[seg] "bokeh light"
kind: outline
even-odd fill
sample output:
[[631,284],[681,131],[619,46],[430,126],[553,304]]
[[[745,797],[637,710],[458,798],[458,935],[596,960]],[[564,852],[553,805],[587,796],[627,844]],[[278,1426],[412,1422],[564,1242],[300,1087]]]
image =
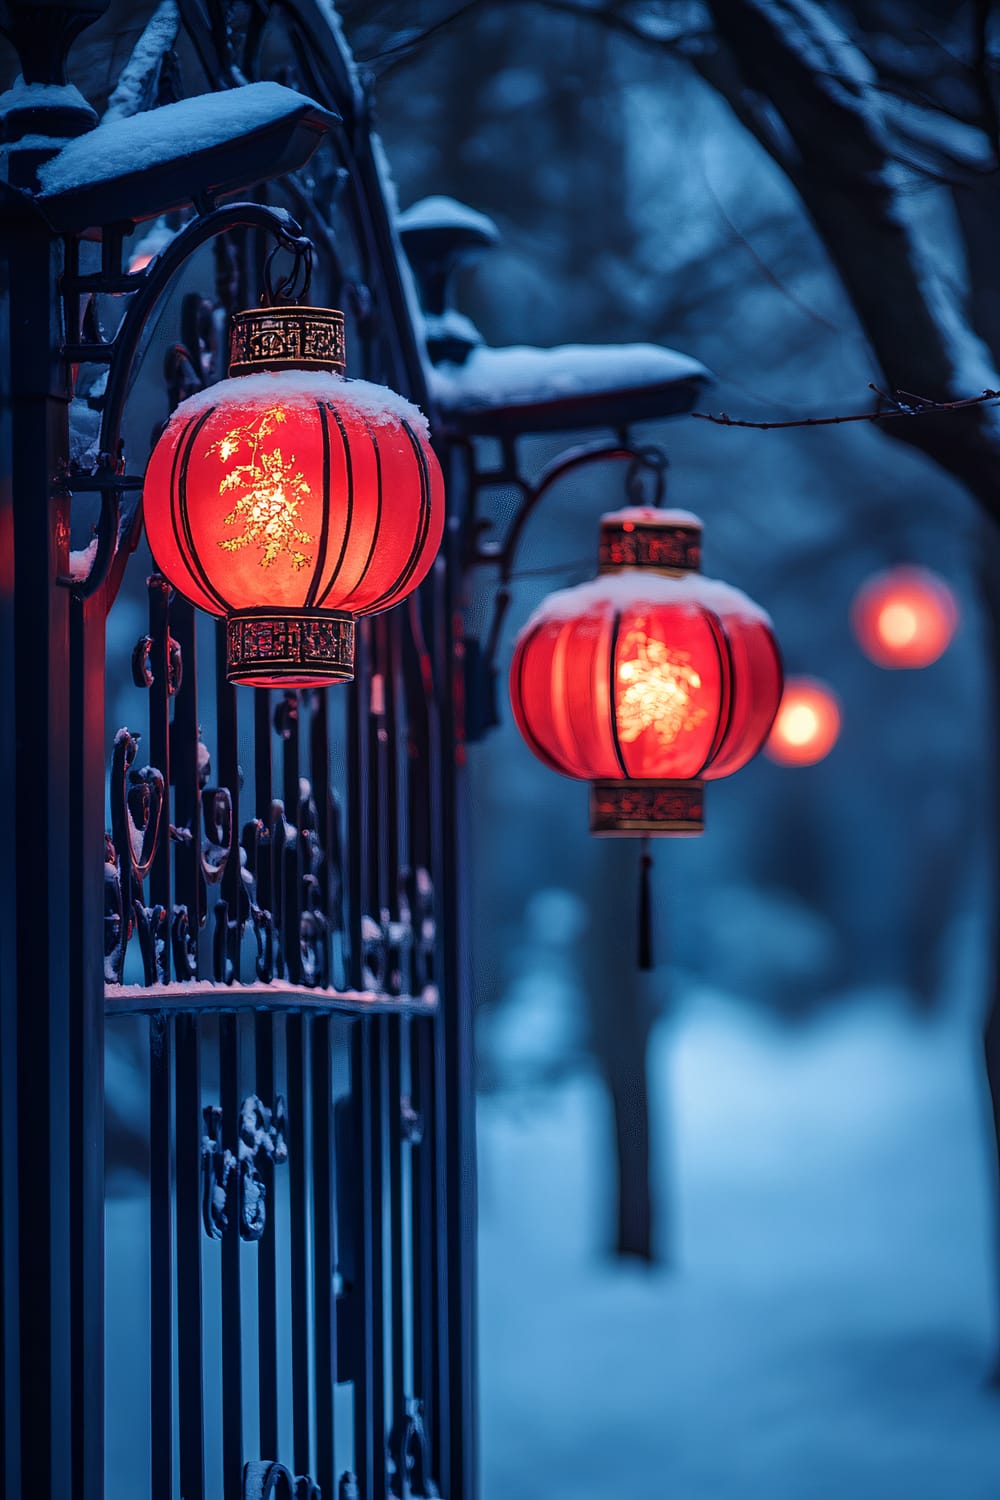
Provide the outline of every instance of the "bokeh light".
[[958,622],[958,609],[952,592],[940,578],[927,569],[914,566],[900,566],[877,575],[864,584],[857,594],[852,609],[852,623],[861,649],[876,665],[893,669],[910,669],[926,667],[938,659],[949,645]]
[[787,679],[779,709],[764,749],[769,758],[781,765],[800,766],[815,764],[829,754],[839,737],[841,718],[839,703],[833,691],[821,681],[810,677],[801,676]]

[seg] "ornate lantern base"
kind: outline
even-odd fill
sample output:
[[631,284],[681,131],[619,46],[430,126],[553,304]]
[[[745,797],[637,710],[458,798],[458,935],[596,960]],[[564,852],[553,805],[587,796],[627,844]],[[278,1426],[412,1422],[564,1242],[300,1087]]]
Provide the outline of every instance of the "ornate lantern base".
[[280,611],[260,608],[237,611],[227,617],[227,678],[230,683],[261,687],[316,687],[354,679],[355,618],[346,612],[304,608]]
[[590,832],[601,835],[697,835],[704,831],[704,783],[700,780],[623,780],[592,781],[590,801]]

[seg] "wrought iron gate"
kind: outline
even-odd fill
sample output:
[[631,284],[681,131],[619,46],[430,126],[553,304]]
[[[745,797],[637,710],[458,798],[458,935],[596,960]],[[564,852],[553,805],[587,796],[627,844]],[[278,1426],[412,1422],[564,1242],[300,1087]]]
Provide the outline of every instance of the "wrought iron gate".
[[[474,1181],[470,1017],[460,937],[458,526],[451,527],[439,565],[408,607],[361,625],[354,685],[300,694],[229,687],[219,626],[173,595],[144,554],[139,503],[149,435],[183,395],[220,376],[225,317],[256,299],[267,251],[309,234],[318,256],[315,301],[345,307],[352,370],[428,402],[412,309],[365,88],[323,0],[246,6],[242,34],[226,4],[159,4],[112,98],[109,115],[149,122],[158,106],[207,90],[232,91],[234,128],[173,165],[107,171],[81,130],[92,123],[62,88],[64,51],[102,4],[52,6],[42,37],[37,7],[5,4],[0,16],[34,91],[7,96],[0,362],[0,802],[10,848],[0,867],[0,1111],[2,1115],[2,1457],[5,1494],[71,1497],[357,1497],[474,1495],[473,1253]],[[295,90],[259,128],[239,129],[239,91],[263,77]],[[76,136],[79,170],[46,174],[45,165]],[[124,718],[114,734],[105,728],[106,697]]]

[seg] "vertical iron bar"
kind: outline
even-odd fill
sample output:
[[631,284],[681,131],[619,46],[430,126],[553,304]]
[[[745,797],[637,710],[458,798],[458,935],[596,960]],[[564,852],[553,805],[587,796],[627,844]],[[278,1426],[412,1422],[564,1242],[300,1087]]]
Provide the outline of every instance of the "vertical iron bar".
[[359,628],[356,639],[355,682],[349,688],[347,736],[347,829],[348,982],[351,989],[358,991],[364,989],[362,926],[363,904],[363,806],[361,769],[365,762],[367,715],[365,672],[366,654],[364,632]]
[[163,774],[165,802],[162,814],[161,835],[150,872],[150,905],[163,907],[167,926],[162,951],[162,978],[168,982],[171,972],[169,926],[171,911],[171,849],[168,829],[172,820],[170,814],[170,661],[169,642],[170,632],[169,585],[161,575],[155,573],[147,579],[149,621],[151,682],[148,695],[150,763]]
[[391,1376],[392,1400],[392,1431],[398,1435],[402,1433],[405,1421],[406,1372],[405,1368],[406,1330],[404,1319],[403,1192],[402,1172],[403,1152],[401,1109],[402,1088],[401,1041],[402,1017],[388,1015],[383,1023],[386,1042],[388,1084],[386,1094],[388,1138],[389,1199],[391,1207],[390,1235],[391,1337],[392,1353]]
[[312,1070],[313,1220],[313,1252],[315,1328],[315,1382],[316,1480],[323,1494],[334,1494],[335,1464],[334,1437],[334,1391],[336,1371],[336,1315],[334,1289],[335,1254],[333,1208],[333,1133],[334,1129],[331,1058],[331,1024],[328,1016],[317,1016],[313,1023]]
[[171,1112],[172,1058],[172,1029],[167,1015],[161,1011],[149,1019],[150,1080],[150,1414],[151,1500],[174,1500],[174,1392],[173,1193],[173,1136]]
[[[223,1500],[241,1500],[243,1452],[243,1372],[240,1221],[242,1204],[238,1185],[230,1197],[229,1226],[221,1241],[221,1336]],[[223,1128],[238,1135],[241,1119],[240,1043],[238,1017],[233,1014],[222,1014],[219,1019],[220,1087]],[[233,1174],[241,1182],[242,1167],[241,1163]]]
[[194,955],[198,953],[198,936],[205,914],[204,883],[201,872],[201,775],[198,762],[199,729],[198,725],[196,625],[195,607],[179,596],[175,596],[170,609],[171,630],[179,647],[183,667],[182,680],[174,701],[174,713],[170,736],[170,764],[174,798],[174,824],[186,837],[174,844],[175,905],[187,909],[189,941]]
[[[277,1218],[275,1210],[275,1173],[273,1167],[262,1165],[260,1169],[264,1177],[267,1193],[267,1228],[257,1248],[259,1421],[261,1456],[279,1457],[278,1397],[278,1329],[276,1249],[277,1241]],[[261,1011],[255,1017],[256,1077],[258,1093],[265,1103],[272,1104],[277,1093],[274,1060],[274,1038],[275,1018],[273,1012]]]
[[414,1394],[421,1400],[434,1464],[438,1464],[446,1429],[439,1396],[441,1386],[437,1256],[436,1217],[437,1185],[437,1159],[433,1080],[435,1021],[421,1017],[414,1021],[411,1032],[411,1102],[422,1123],[422,1138],[415,1150],[412,1203],[413,1221],[414,1305],[413,1331],[414,1347]]
[[202,1123],[198,1029],[198,1018],[181,1012],[175,1019],[175,1102],[177,1294],[177,1331],[179,1463],[179,1493],[187,1500],[205,1500],[204,1419],[202,1230]]
[[385,1245],[385,1205],[384,1172],[386,1141],[386,1081],[385,1077],[387,1016],[372,1018],[369,1029],[370,1062],[371,1168],[370,1201],[371,1279],[368,1291],[370,1306],[372,1362],[370,1368],[372,1390],[371,1401],[372,1444],[374,1459],[369,1492],[372,1500],[387,1500],[387,1462],[385,1339],[385,1282],[384,1267]]
[[238,750],[237,689],[227,681],[227,654],[225,621],[216,622],[215,641],[215,682],[217,717],[217,747],[220,785],[229,791],[232,809],[230,852],[219,887],[219,899],[216,905],[216,982],[224,981],[229,973],[237,983],[240,977],[241,870],[239,840],[240,774]]
[[[95,852],[83,850],[80,864],[71,869],[66,833],[72,811],[72,784],[90,768],[72,764],[69,671],[70,594],[55,581],[68,570],[69,502],[57,477],[68,467],[67,375],[56,354],[61,341],[56,284],[61,268],[58,248],[29,203],[13,208],[9,192],[2,252],[9,305],[9,368],[4,370],[4,426],[16,422],[10,467],[0,479],[0,534],[7,550],[2,566],[12,637],[1,735],[9,804],[4,809],[10,841],[0,892],[0,948],[9,959],[0,968],[0,1010],[16,1016],[16,1069],[10,1056],[5,1081],[17,1096],[18,1133],[2,1142],[4,1180],[17,1182],[17,1245],[4,1246],[19,1277],[17,1395],[6,1385],[11,1417],[19,1423],[20,1469],[13,1495],[28,1491],[77,1498],[72,1472],[73,1451],[71,1218],[72,1122],[70,1118],[70,1080],[83,1061],[70,1055],[73,1007],[80,995],[67,938],[75,902],[91,903],[87,887],[98,879]],[[78,1085],[86,1092],[91,1082],[81,1074]]]
[[104,1500],[104,1424],[104,1074],[103,881],[99,864],[104,828],[103,798],[93,793],[104,781],[104,667],[106,604],[100,593],[88,601],[73,600],[70,613],[71,766],[73,771],[70,808],[69,853],[71,875],[77,885],[70,907],[70,1106],[72,1126],[69,1152],[72,1226],[73,1458],[75,1493],[90,1500]]
[[310,1469],[309,1437],[310,1423],[309,1360],[309,1241],[308,1186],[309,1084],[306,1057],[310,1039],[309,1024],[301,1014],[290,1014],[287,1020],[287,1060],[289,1151],[291,1339],[293,1430],[293,1452],[296,1472],[305,1473]]

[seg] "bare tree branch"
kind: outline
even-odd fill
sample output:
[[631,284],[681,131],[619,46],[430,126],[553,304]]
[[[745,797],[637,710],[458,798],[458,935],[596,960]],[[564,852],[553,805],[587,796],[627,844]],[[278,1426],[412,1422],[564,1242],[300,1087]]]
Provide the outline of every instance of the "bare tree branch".
[[950,401],[938,401],[918,396],[906,391],[897,391],[893,398],[871,383],[868,387],[877,394],[880,400],[892,402],[888,408],[880,406],[873,411],[782,420],[761,421],[731,418],[725,411],[718,414],[695,412],[690,414],[693,418],[710,422],[720,426],[768,430],[825,426],[856,422],[880,422],[902,417],[916,417],[936,413],[961,411],[973,407],[1000,402],[1000,390],[987,389],[977,396],[961,398]]

